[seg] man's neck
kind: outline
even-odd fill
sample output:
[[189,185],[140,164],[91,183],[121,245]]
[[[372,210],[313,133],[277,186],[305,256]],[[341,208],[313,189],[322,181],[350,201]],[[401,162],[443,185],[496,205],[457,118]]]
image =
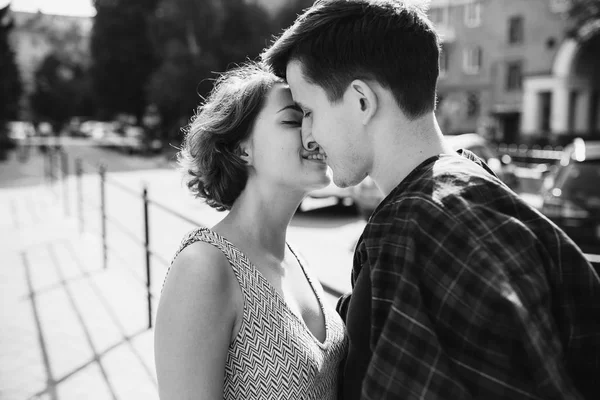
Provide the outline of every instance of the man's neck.
[[386,196],[412,172],[417,166],[430,157],[445,153],[453,153],[452,149],[445,141],[433,114],[415,121],[398,126],[392,125],[381,131],[375,138],[373,167],[370,174],[382,192]]

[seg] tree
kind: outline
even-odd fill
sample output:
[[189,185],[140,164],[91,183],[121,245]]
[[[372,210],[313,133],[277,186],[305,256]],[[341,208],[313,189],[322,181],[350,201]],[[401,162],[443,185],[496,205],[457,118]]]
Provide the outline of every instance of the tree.
[[585,39],[591,35],[593,35],[600,30],[600,0],[569,0],[566,15],[570,22],[569,34]]
[[573,20],[579,25],[582,25],[588,22],[600,19],[600,2],[597,0],[571,0],[571,5],[569,11],[569,17]]
[[20,75],[15,60],[15,55],[9,43],[9,34],[13,27],[14,22],[9,16],[9,4],[0,10],[0,159],[5,158],[5,150],[12,146],[7,137],[6,123],[11,120],[18,118],[19,112],[19,103],[22,92],[22,85]]
[[50,53],[42,62],[35,74],[35,90],[31,98],[31,105],[37,119],[52,122],[57,133],[60,129],[70,117],[78,115],[90,115],[93,111],[93,105],[91,97],[91,83],[84,67],[58,53]]
[[0,121],[5,122],[9,120],[18,118],[19,112],[19,102],[22,91],[22,84],[18,68],[15,59],[15,54],[9,42],[9,35],[15,22],[9,17],[9,5],[8,5],[0,10]]
[[180,128],[189,120],[200,99],[199,93],[209,93],[213,83],[207,77],[214,75],[216,61],[210,57],[193,57],[181,43],[173,42],[169,54],[154,74],[148,86],[148,97],[151,103],[157,106],[163,122],[163,138],[171,141],[180,135]]
[[152,76],[147,89],[149,102],[158,106],[169,141],[180,135],[179,129],[192,115],[201,98],[206,96],[212,88],[212,80],[221,72],[250,58],[256,58],[267,43],[272,31],[272,20],[262,7],[240,0],[206,0],[202,2],[185,0],[163,0],[158,4],[152,24],[153,41],[159,53],[163,55],[160,65]]
[[273,24],[271,19],[267,12],[260,6],[256,4],[249,3],[244,0],[223,0],[224,15],[221,32],[219,39],[219,45],[212,49],[221,63],[221,72],[231,66],[249,59],[256,59],[262,50],[266,47],[273,32]]
[[95,5],[97,12],[91,38],[92,70],[93,87],[102,116],[109,118],[119,113],[131,114],[140,119],[146,106],[145,88],[157,63],[157,57],[151,43],[149,29],[149,22],[159,0],[95,0]]
[[286,5],[282,7],[276,15],[274,19],[274,23],[275,33],[277,34],[281,32],[292,24],[293,24],[299,14],[301,14],[303,10],[309,7],[313,4],[314,0],[294,0],[286,3]]

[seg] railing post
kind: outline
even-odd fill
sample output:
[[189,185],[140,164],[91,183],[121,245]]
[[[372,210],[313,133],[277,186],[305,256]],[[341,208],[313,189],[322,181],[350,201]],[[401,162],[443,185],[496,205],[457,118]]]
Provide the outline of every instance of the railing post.
[[107,244],[106,221],[106,207],[105,184],[105,168],[104,164],[99,166],[100,188],[101,214],[101,228],[102,242],[103,264],[103,268],[106,269],[107,267]]
[[54,147],[50,147],[51,151],[51,179],[53,186],[54,187],[55,187],[57,175],[56,173],[57,163],[57,149]]
[[146,285],[147,295],[148,317],[148,329],[152,329],[152,306],[151,283],[151,268],[150,240],[149,233],[150,231],[148,213],[149,204],[147,187],[144,184],[143,191],[143,200],[144,222],[144,226],[145,240],[144,238],[146,265]]
[[64,149],[59,150],[61,159],[61,168],[62,172],[61,176],[63,189],[63,204],[66,217],[70,215],[69,198],[68,174],[69,174],[68,157],[68,155]]
[[48,148],[50,163],[50,172],[49,170],[50,176],[51,188],[53,193],[55,197],[57,197],[56,186],[57,175],[56,171],[57,167],[57,150],[54,146],[49,146]]
[[54,166],[53,159],[52,148],[48,147],[46,151],[48,163],[48,177],[49,183],[51,188],[53,188],[53,164]]
[[80,158],[76,158],[75,162],[76,184],[76,198],[78,214],[79,228],[79,232],[81,235],[84,231],[84,225],[83,202],[82,172],[82,163]]
[[49,171],[48,162],[48,154],[46,153],[42,153],[43,167],[43,172],[44,182],[47,186],[49,183],[49,176],[48,169]]

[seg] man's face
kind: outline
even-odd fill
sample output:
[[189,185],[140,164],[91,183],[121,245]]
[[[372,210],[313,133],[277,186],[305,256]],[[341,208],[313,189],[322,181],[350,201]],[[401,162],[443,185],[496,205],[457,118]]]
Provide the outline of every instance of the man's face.
[[333,181],[337,186],[345,187],[357,184],[366,176],[365,161],[364,143],[360,143],[364,138],[362,126],[354,109],[356,105],[344,95],[336,104],[330,102],[325,91],[319,86],[309,83],[305,78],[302,71],[302,64],[298,61],[291,61],[288,65],[286,71],[287,79],[294,101],[303,109],[302,138],[304,147],[309,148],[311,142],[316,142],[326,156],[327,163],[333,172]]

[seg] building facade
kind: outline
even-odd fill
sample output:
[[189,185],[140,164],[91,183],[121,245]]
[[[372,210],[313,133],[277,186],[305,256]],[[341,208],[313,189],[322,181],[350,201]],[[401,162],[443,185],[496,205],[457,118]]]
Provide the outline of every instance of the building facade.
[[498,141],[513,142],[556,142],[576,135],[586,137],[600,136],[600,27],[592,23],[571,35],[566,12],[569,6],[569,0],[432,0],[428,14],[442,37],[442,51],[440,59],[440,77],[438,83],[438,106],[436,113],[443,131],[447,133],[478,132]]

